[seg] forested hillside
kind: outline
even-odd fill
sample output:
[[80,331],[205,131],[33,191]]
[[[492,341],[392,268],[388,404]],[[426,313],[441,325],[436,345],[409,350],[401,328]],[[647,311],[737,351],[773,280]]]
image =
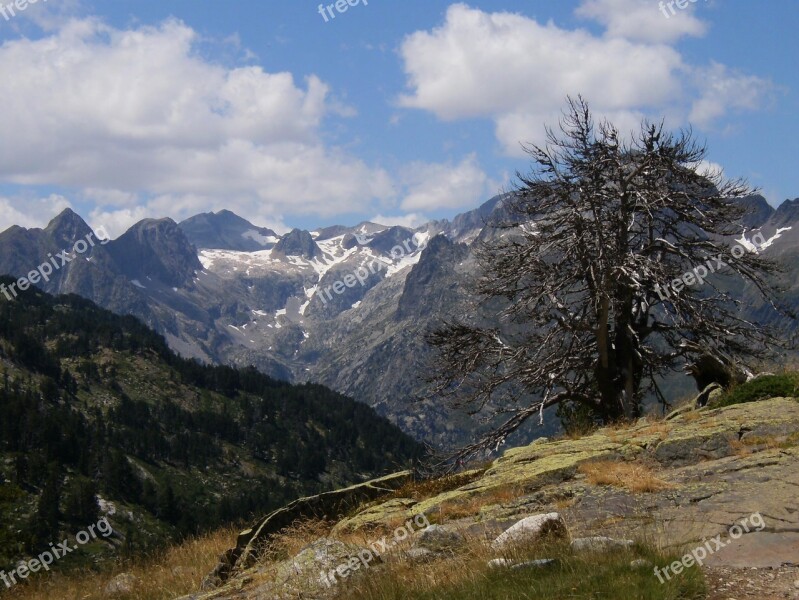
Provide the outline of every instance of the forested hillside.
[[295,386],[272,379],[252,369],[239,370],[223,366],[205,366],[173,354],[162,337],[132,317],[119,317],[77,296],[53,297],[33,289],[10,301],[0,297],[0,568],[72,533],[107,513],[116,531],[112,547],[98,548],[101,557],[117,552],[137,553],[171,539],[267,511],[297,497],[346,484],[404,466],[422,454],[421,447],[370,408],[319,385]]

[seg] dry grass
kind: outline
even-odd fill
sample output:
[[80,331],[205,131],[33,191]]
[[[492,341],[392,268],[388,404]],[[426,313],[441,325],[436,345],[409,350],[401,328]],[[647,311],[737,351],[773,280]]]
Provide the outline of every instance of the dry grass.
[[673,428],[672,423],[661,420],[654,422],[650,425],[640,430],[636,436],[637,437],[655,435],[662,441],[670,434]]
[[270,538],[268,543],[262,554],[262,559],[268,561],[276,561],[297,555],[304,548],[320,538],[328,537],[335,523],[327,521],[310,519],[312,520],[299,520]]
[[555,506],[557,510],[561,512],[575,505],[577,498],[573,496],[571,497],[564,497],[559,499],[555,501]]
[[756,452],[767,450],[787,449],[799,445],[799,431],[787,436],[784,435],[780,436],[773,435],[767,436],[748,436],[741,440],[734,440],[729,443],[736,455],[741,457],[750,455]]
[[35,577],[29,577],[27,585],[19,585],[12,589],[5,598],[16,600],[104,600],[108,597],[104,592],[106,586],[117,574],[128,573],[137,578],[138,582],[133,593],[114,596],[118,600],[168,600],[198,590],[202,580],[215,566],[220,555],[234,544],[238,531],[231,528],[216,531],[196,538],[190,539],[157,555],[131,565],[119,566],[108,572],[83,572],[48,576],[39,574]]
[[550,541],[504,552],[504,557],[516,562],[539,558],[553,558],[560,562],[555,566],[538,569],[488,569],[487,560],[497,557],[484,540],[468,539],[464,553],[422,564],[415,564],[402,559],[386,563],[368,576],[353,578],[339,590],[336,600],[475,600],[521,598],[532,600],[550,600],[554,598],[648,598],[655,600],[680,598],[695,600],[705,597],[700,570],[696,568],[679,580],[675,579],[662,586],[649,568],[635,569],[630,567],[631,560],[639,557],[653,564],[668,564],[674,559],[653,548],[643,547],[619,552],[572,554],[567,543]]
[[683,413],[682,418],[684,422],[689,423],[699,420],[703,415],[703,413],[696,411],[691,411],[689,412]]
[[473,471],[445,476],[438,478],[414,480],[405,484],[385,498],[380,499],[379,503],[388,499],[407,498],[419,501],[425,500],[433,497],[445,492],[454,490],[464,485],[466,485],[480,478],[490,465],[490,464],[479,467]]
[[445,557],[421,565],[405,560],[393,561],[383,566],[380,577],[363,577],[352,581],[346,590],[342,589],[341,594],[337,597],[350,599],[361,595],[370,596],[374,594],[380,596],[385,591],[380,589],[389,581],[392,588],[401,590],[408,597],[413,597],[413,593],[424,593],[442,586],[449,586],[462,584],[479,577],[485,572],[487,561],[494,557],[489,547],[481,540],[474,538],[468,538],[468,543],[464,547],[464,551],[454,556]]
[[483,494],[476,495],[466,500],[450,501],[442,503],[438,513],[435,513],[436,521],[440,523],[478,515],[483,507],[507,503],[518,498],[524,494],[524,490],[519,485],[510,485],[501,487]]
[[608,439],[612,442],[616,444],[620,444],[625,442],[627,438],[626,431],[620,428],[608,428],[606,432]]
[[580,465],[579,471],[587,477],[589,483],[596,485],[608,485],[626,489],[633,493],[642,493],[653,492],[673,487],[672,485],[657,477],[650,468],[642,464],[612,461],[595,461]]
[[744,457],[750,455],[754,452],[752,446],[740,440],[730,440],[730,446],[734,454],[738,457]]

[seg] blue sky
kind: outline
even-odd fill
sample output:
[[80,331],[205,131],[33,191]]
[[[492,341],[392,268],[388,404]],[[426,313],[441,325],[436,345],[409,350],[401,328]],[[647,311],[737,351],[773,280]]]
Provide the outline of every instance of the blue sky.
[[628,132],[644,117],[663,119],[674,129],[690,124],[709,147],[708,159],[731,177],[746,177],[774,204],[799,195],[799,176],[793,162],[797,154],[797,4],[789,0],[699,0],[671,13],[656,0],[474,0],[466,4],[436,0],[362,0],[327,21],[318,13],[319,3],[302,0],[246,0],[219,2],[191,0],[40,0],[6,19],[0,15],[0,183],[0,230],[12,224],[41,226],[68,205],[93,224],[117,234],[141,218],[167,216],[180,220],[197,213],[228,208],[260,225],[282,229],[366,220],[413,225],[472,209],[509,185],[514,172],[528,165],[519,143],[541,141],[545,124],[555,124],[567,94],[582,93],[593,107]]

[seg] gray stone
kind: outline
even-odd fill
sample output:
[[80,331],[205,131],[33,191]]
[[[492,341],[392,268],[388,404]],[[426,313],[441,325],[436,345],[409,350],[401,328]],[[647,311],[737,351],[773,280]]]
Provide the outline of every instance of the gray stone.
[[521,520],[509,528],[492,542],[492,547],[495,551],[504,549],[512,545],[532,543],[545,537],[564,538],[568,537],[568,532],[565,522],[559,513],[554,512],[531,516]]
[[557,561],[554,559],[537,559],[535,560],[527,561],[517,564],[512,565],[510,568],[516,570],[531,568],[540,568],[554,565]]
[[502,558],[498,558],[492,560],[487,563],[487,566],[491,569],[495,569],[509,567],[513,565],[513,561],[509,559]]
[[368,549],[359,546],[325,538],[321,538],[304,548],[294,557],[278,564],[275,573],[275,583],[283,590],[300,595],[305,594],[311,595],[327,588],[333,587],[357,573],[381,562],[381,558]]
[[431,525],[421,532],[417,539],[416,546],[434,551],[451,550],[461,546],[465,543],[465,538],[459,533],[440,525]]
[[587,537],[574,539],[571,543],[571,547],[574,552],[594,551],[595,552],[605,552],[615,550],[621,550],[630,548],[635,543],[631,540],[620,540],[602,536],[597,536],[593,537]]
[[720,391],[723,389],[721,385],[717,383],[711,383],[702,390],[699,395],[697,395],[693,402],[693,404],[696,408],[700,408],[708,405],[710,398],[711,393],[715,391]]
[[427,548],[421,547],[416,547],[408,550],[401,554],[412,563],[423,563],[428,562],[436,558],[438,554]]
[[105,595],[110,596],[125,595],[132,594],[135,588],[139,583],[138,578],[129,573],[123,573],[113,578],[106,586],[105,591]]

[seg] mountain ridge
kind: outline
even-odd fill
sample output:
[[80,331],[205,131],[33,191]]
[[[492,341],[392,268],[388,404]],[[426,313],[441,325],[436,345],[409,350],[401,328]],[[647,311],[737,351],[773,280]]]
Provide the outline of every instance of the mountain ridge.
[[[470,290],[477,268],[475,250],[484,239],[496,234],[490,224],[510,218],[505,207],[506,194],[448,220],[432,221],[414,228],[362,222],[352,228],[340,225],[286,233],[268,247],[246,252],[229,248],[201,248],[191,241],[192,230],[171,220],[145,220],[131,227],[124,235],[92,250],[83,261],[74,261],[43,288],[53,293],[74,292],[118,313],[135,315],[166,336],[171,347],[183,354],[206,362],[255,367],[269,375],[295,382],[318,381],[372,406],[413,435],[438,447],[453,447],[470,438],[480,426],[442,405],[417,401],[427,395],[424,372],[431,352],[422,339],[431,328],[450,316],[473,312]],[[799,214],[791,200],[774,210],[761,195],[740,199],[751,208],[743,224],[749,237],[758,228],[770,242],[768,255],[787,260],[789,270],[797,268],[790,258],[799,248]],[[0,234],[0,271],[22,276],[50,252],[58,251],[58,241],[45,230],[12,228]],[[257,227],[228,210],[196,216],[236,224],[227,237]],[[687,381],[674,393],[686,393],[693,383]],[[787,292],[795,305],[799,290]],[[550,432],[550,424],[536,434]]]

